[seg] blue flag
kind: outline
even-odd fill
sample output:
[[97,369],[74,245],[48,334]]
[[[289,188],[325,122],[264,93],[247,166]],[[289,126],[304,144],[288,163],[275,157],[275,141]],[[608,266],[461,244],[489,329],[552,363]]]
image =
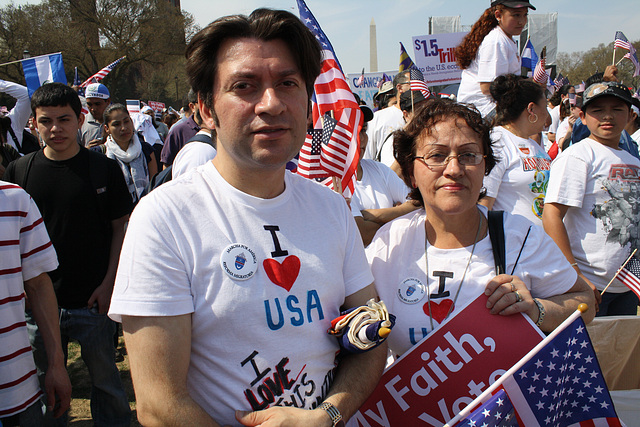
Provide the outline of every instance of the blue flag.
[[538,57],[532,44],[530,38],[526,44],[522,52],[521,61],[522,67],[527,68],[532,71],[534,70],[538,61]]
[[64,69],[61,52],[56,54],[44,55],[24,60],[22,62],[23,69],[28,90],[29,97],[42,85],[46,83],[59,82],[67,85],[67,80]]

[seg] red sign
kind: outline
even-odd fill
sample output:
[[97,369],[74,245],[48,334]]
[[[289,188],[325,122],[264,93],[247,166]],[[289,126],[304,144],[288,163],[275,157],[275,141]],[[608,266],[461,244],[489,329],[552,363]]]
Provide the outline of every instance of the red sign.
[[434,332],[425,338],[399,359],[385,372],[373,393],[351,420],[350,424],[364,427],[387,426],[403,426],[419,425],[440,427],[455,416],[543,339],[543,335],[525,315],[504,316],[492,315],[486,307],[487,297],[483,294]]
[[148,101],[148,104],[150,108],[157,112],[162,112],[165,107],[165,104],[161,102],[153,101]]

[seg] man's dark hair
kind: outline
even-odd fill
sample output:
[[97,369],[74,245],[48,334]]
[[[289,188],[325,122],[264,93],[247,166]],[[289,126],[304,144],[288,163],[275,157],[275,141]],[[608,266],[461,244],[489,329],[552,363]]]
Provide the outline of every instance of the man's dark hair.
[[41,86],[33,94],[31,100],[31,108],[35,117],[37,107],[48,107],[52,106],[56,107],[61,106],[70,106],[78,118],[81,115],[82,105],[77,93],[70,87],[61,83],[49,83]]
[[[411,179],[414,169],[414,160],[417,150],[418,143],[422,135],[430,135],[436,124],[452,118],[463,120],[471,130],[477,134],[480,138],[485,157],[485,175],[488,175],[496,163],[492,147],[493,143],[490,137],[490,125],[483,120],[479,112],[474,108],[456,102],[446,98],[440,98],[424,103],[424,107],[415,112],[413,119],[402,129],[394,132],[393,136],[394,156],[401,168],[404,182],[411,190],[408,197],[416,201],[419,206],[424,206],[424,200],[418,188],[413,188]],[[484,190],[479,197],[484,195]]]
[[194,36],[187,47],[185,55],[187,59],[186,71],[190,85],[203,101],[205,105],[213,111],[213,89],[216,72],[216,62],[220,45],[227,40],[245,38],[256,39],[265,41],[280,40],[287,45],[305,82],[307,93],[310,98],[313,91],[313,85],[321,69],[321,52],[319,44],[313,35],[296,16],[286,11],[260,8],[253,11],[249,16],[241,15],[233,15],[220,18],[210,24]]

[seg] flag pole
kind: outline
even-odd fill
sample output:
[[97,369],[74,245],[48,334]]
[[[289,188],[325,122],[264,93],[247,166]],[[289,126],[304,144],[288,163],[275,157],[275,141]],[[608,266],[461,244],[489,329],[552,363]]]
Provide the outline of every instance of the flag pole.
[[612,65],[615,65],[616,48],[615,44],[614,43],[613,57],[612,61]]
[[18,60],[0,64],[0,66],[4,66],[22,62],[26,60],[35,59],[42,57],[46,57],[52,55],[54,55],[62,53],[63,52],[56,52],[54,53],[36,56],[35,57],[25,58]]
[[501,386],[504,381],[516,372],[531,359],[545,346],[564,330],[572,322],[583,313],[589,309],[587,304],[582,303],[578,307],[578,309],[574,312],[545,338],[531,350],[511,368],[499,378],[480,395],[455,416],[453,419],[446,423],[443,427],[453,427],[462,419],[471,413],[474,409],[491,395],[497,388]]
[[608,288],[613,282],[616,278],[620,272],[626,265],[635,254],[637,252],[637,248],[635,248],[631,254],[617,271],[616,273],[604,289],[602,290],[601,295],[603,295]]

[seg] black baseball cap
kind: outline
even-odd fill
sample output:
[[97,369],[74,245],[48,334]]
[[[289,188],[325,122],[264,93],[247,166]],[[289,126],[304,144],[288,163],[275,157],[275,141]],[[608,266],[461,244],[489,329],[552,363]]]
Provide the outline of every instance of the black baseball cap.
[[529,1],[513,0],[492,0],[491,3],[491,7],[501,4],[507,7],[512,8],[516,8],[527,7],[533,10],[537,10],[536,9]]
[[622,100],[630,106],[635,104],[630,90],[623,84],[616,82],[601,82],[599,83],[595,83],[588,87],[583,94],[583,100],[582,109],[584,111],[588,104],[597,99],[604,96],[613,96]]

